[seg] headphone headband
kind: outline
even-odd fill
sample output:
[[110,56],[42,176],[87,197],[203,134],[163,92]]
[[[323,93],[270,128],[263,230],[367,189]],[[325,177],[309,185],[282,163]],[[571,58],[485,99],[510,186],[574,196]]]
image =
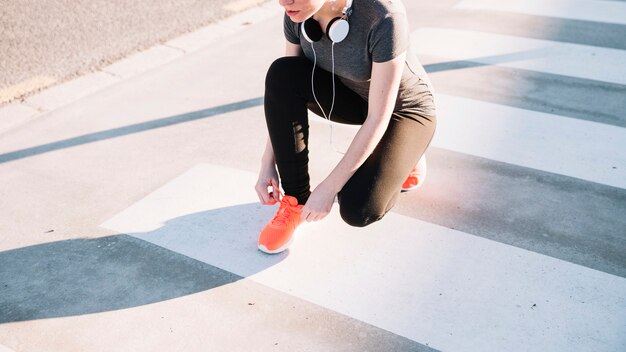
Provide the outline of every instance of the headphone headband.
[[347,17],[351,15],[352,11],[352,4],[353,0],[347,0],[346,5],[342,10],[342,13],[344,17]]
[[[349,30],[348,16],[350,16],[352,12],[352,6],[353,0],[346,0],[346,5],[342,10],[342,16],[333,18],[328,24],[326,30],[326,35],[331,42],[338,43],[342,41],[347,37]],[[311,17],[301,23],[300,27],[301,33],[307,41],[311,43],[319,41],[324,35],[319,23]]]

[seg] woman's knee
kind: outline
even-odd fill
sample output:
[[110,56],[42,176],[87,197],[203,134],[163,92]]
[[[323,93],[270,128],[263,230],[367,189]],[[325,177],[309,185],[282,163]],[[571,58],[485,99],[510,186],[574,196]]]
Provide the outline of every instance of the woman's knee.
[[305,57],[282,57],[275,60],[270,66],[267,72],[265,82],[266,90],[280,90],[293,91],[295,85],[300,84],[305,78],[310,78],[311,62]]
[[364,227],[369,225],[383,218],[385,214],[384,212],[379,212],[373,211],[364,207],[356,207],[343,204],[340,208],[340,214],[342,218],[348,225],[356,227]]

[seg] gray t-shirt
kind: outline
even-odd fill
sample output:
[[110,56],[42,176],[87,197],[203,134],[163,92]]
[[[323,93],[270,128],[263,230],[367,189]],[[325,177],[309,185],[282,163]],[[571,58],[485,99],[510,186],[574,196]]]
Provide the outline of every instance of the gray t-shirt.
[[[372,63],[389,61],[405,51],[407,52],[406,61],[394,110],[409,108],[417,109],[427,115],[435,115],[435,106],[430,82],[425,71],[410,47],[409,30],[405,7],[400,0],[353,0],[352,13],[348,18],[350,29],[346,39],[334,45],[334,53],[335,73],[345,85],[361,96],[364,100],[368,100]],[[301,34],[300,23],[295,23],[285,14],[284,19],[284,31],[286,39],[293,44],[300,44],[306,57],[313,61],[314,57],[311,45]],[[327,71],[331,72],[331,41],[324,35],[320,41],[313,43],[317,59],[317,65]]]

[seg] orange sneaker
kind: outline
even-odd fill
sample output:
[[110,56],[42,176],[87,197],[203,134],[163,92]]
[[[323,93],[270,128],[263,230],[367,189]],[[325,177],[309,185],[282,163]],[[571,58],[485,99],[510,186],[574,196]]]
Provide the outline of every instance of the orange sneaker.
[[265,226],[260,235],[258,241],[258,249],[269,254],[274,254],[279,253],[288,248],[292,241],[294,232],[296,228],[301,222],[300,216],[303,205],[298,205],[297,198],[290,196],[283,196],[280,202],[280,206],[274,218]]
[[424,181],[425,181],[427,168],[426,159],[423,155],[417,164],[416,164],[403,184],[401,190],[403,192],[411,191],[416,189],[423,185]]

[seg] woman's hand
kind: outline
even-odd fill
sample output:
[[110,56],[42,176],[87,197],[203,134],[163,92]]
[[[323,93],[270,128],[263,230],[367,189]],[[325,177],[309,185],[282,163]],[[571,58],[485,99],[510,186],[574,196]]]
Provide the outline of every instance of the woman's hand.
[[406,52],[391,60],[381,63],[373,62],[369,96],[368,115],[365,121],[358,131],[345,154],[333,170],[320,185],[316,188],[303,208],[301,216],[303,220],[316,221],[325,217],[330,211],[335,196],[373,152],[383,136],[387,128],[392,115],[405,62]]
[[325,185],[325,183],[322,183],[316,187],[309,197],[301,212],[301,219],[304,221],[317,221],[326,217],[331,210],[336,193],[332,188]]
[[[269,166],[264,166],[261,168],[257,182],[255,186],[255,190],[259,198],[260,203],[264,205],[272,205],[279,201],[279,187],[278,174],[274,165]],[[268,187],[271,187],[272,189],[271,193],[269,192]]]

